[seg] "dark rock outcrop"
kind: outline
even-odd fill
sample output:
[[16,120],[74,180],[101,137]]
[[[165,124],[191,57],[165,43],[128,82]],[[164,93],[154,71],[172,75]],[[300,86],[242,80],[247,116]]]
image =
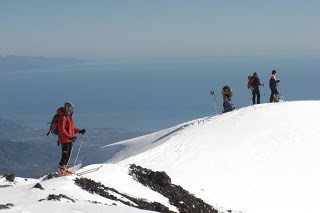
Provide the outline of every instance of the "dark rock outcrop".
[[0,210],[3,209],[9,209],[10,207],[14,207],[14,204],[9,203],[4,205],[2,204],[0,204]]
[[75,200],[65,195],[61,194],[57,195],[51,194],[50,193],[46,199],[42,199],[38,201],[41,201],[46,200],[61,201],[61,197],[62,198],[69,200],[74,203],[75,203]]
[[[169,210],[169,208],[157,202],[148,202],[144,200],[136,198],[131,197],[127,195],[123,194],[112,188],[107,187],[102,184],[86,178],[77,178],[74,183],[83,189],[91,193],[94,193],[109,199],[113,200],[118,201],[126,205],[141,209],[155,211],[165,213],[171,213],[173,212]],[[117,194],[119,196],[111,195],[113,194]],[[132,202],[130,202],[126,200],[130,200]]]
[[34,186],[33,187],[33,188],[37,188],[43,190],[45,189],[42,187],[40,183],[38,183]]
[[14,182],[16,175],[13,173],[12,173],[8,175],[5,175],[6,179],[7,180],[11,182]]
[[[129,175],[133,176],[133,178],[145,186],[151,188],[152,190],[157,192],[168,198],[170,204],[176,207],[180,213],[219,213],[219,211],[215,209],[210,205],[206,203],[201,199],[196,197],[192,194],[180,186],[171,183],[171,179],[165,172],[153,171],[134,164],[129,167]],[[75,179],[75,184],[85,190],[91,193],[99,195],[112,200],[118,201],[126,205],[141,209],[155,211],[163,213],[173,213],[167,206],[157,202],[148,202],[144,199],[135,198],[125,194],[123,194],[112,188],[107,187],[100,183],[86,178],[81,177]],[[233,212],[231,209],[226,212]]]
[[134,164],[130,165],[130,175],[134,177],[137,181],[153,190],[158,192],[169,199],[170,204],[176,206],[180,213],[218,213],[218,211],[211,206],[200,199],[191,194],[180,186],[178,185],[171,184],[171,180],[169,176],[164,172],[155,172],[149,169],[143,168]]

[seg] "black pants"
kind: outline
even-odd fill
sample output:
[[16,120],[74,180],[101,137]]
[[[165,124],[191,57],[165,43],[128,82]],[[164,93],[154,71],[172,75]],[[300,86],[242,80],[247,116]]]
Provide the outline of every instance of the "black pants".
[[71,142],[69,143],[61,143],[62,154],[61,159],[59,165],[62,166],[67,165],[69,161],[69,159],[71,155],[73,143]]
[[274,95],[278,95],[279,93],[277,89],[278,88],[273,88],[272,90],[271,88],[270,102],[271,104],[274,100]]
[[[257,103],[257,104],[260,104],[260,94],[259,87],[255,87],[252,91],[252,101],[253,105]],[[257,102],[256,101],[257,98]]]

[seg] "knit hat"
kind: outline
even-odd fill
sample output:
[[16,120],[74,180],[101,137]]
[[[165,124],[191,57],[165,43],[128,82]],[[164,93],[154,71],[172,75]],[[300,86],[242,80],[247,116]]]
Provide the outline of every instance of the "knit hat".
[[72,106],[74,109],[75,106],[72,102],[68,101],[69,102],[65,102],[64,107],[65,108],[68,106]]
[[277,73],[276,70],[272,70],[272,74],[276,74]]

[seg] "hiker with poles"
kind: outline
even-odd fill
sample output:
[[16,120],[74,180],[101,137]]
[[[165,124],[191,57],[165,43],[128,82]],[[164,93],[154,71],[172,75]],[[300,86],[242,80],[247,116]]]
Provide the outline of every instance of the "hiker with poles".
[[73,143],[78,138],[74,135],[78,133],[83,135],[87,132],[86,131],[85,129],[78,129],[73,122],[72,116],[73,116],[74,105],[70,102],[65,102],[64,107],[59,107],[61,108],[57,109],[57,114],[53,117],[50,129],[48,133],[49,134],[51,130],[51,132],[58,135],[58,145],[60,144],[61,145],[62,153],[61,159],[58,165],[58,169],[57,171],[59,176],[62,176],[72,174],[72,171],[68,170],[68,164],[72,151]]
[[260,93],[259,86],[264,86],[264,84],[261,84],[259,77],[257,72],[254,72],[252,76],[249,77],[248,84],[248,89],[251,89],[252,95],[252,103],[253,105],[258,104],[260,104]]

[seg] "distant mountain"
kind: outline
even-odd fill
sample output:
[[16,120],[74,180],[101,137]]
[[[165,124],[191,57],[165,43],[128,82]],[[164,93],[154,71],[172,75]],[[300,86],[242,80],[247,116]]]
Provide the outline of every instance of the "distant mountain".
[[52,67],[69,65],[82,63],[86,61],[83,60],[70,58],[58,58],[42,57],[20,56],[12,55],[8,55],[10,56],[0,56],[0,72],[13,71],[20,70],[18,69],[29,70],[27,69],[45,68]]
[[25,175],[28,177],[33,177],[34,171],[45,172],[56,164],[55,160],[58,156],[56,151],[56,147],[55,143],[46,143],[44,130],[36,130],[20,122],[11,120],[4,119],[0,119],[0,173],[16,172],[18,174]]
[[32,130],[32,128],[25,125],[21,122],[5,119],[1,119],[0,117],[0,139],[13,139],[18,138],[23,135],[28,131]]
[[46,143],[44,142],[40,145],[14,141],[7,139],[0,139],[0,171],[2,174],[6,173],[15,172],[18,174],[25,175],[28,177],[34,177],[34,173],[35,171],[46,174],[49,170],[57,164],[56,162],[59,155],[57,151],[52,144]]

